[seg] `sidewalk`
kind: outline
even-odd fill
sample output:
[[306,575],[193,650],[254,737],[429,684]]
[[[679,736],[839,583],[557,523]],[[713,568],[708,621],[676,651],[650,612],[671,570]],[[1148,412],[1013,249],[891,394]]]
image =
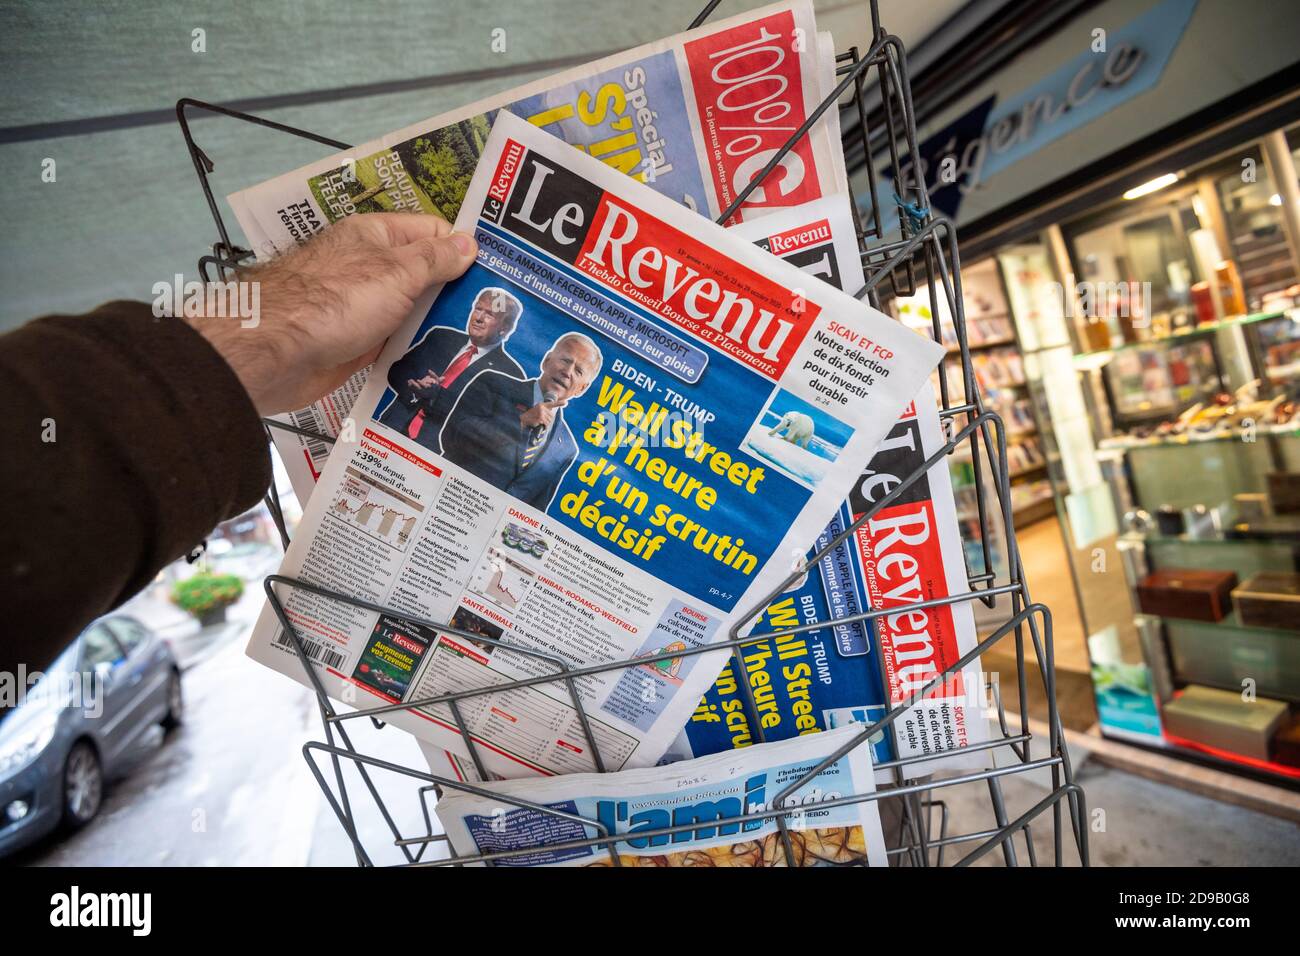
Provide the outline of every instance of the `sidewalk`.
[[155,583],[126,603],[117,612],[134,618],[170,643],[183,671],[188,670],[216,653],[235,632],[250,629],[264,602],[264,594],[258,581],[246,583],[244,592],[239,601],[227,609],[227,620],[222,624],[202,629],[197,619],[174,604],[167,597],[167,584]]
[[[1176,867],[1239,866],[1294,866],[1300,863],[1300,830],[1293,821],[1229,803],[1108,764],[1091,751],[1088,735],[1067,732],[1067,742],[1076,781],[1085,791],[1090,857],[1093,866],[1172,866]],[[978,832],[996,827],[989,785],[981,783],[937,789],[932,795],[947,806],[947,835]],[[1014,819],[1051,793],[1051,778],[1045,770],[1002,777],[998,784],[1006,804],[1006,819]],[[1053,864],[1053,814],[1048,810],[1031,825],[1035,855],[1040,866]],[[1066,866],[1079,865],[1069,828],[1068,817],[1063,815]],[[950,864],[975,848],[972,842],[952,848],[945,852],[944,863]],[[1003,854],[995,851],[976,861],[975,866],[1004,866]],[[1020,866],[1027,862],[1022,835],[1013,841]],[[1042,728],[1035,728],[1036,756],[1044,756]]]

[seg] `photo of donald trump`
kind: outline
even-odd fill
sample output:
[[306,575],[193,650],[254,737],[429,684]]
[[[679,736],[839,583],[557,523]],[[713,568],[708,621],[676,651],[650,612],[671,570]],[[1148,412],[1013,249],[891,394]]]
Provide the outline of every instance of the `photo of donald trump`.
[[565,472],[577,457],[577,446],[562,413],[567,402],[584,394],[598,373],[604,357],[595,342],[583,333],[569,332],[557,338],[540,362],[540,376],[522,381],[497,372],[481,373],[463,390],[441,433],[442,454],[449,460],[523,502],[544,510],[550,503]]
[[438,436],[450,411],[465,388],[482,371],[497,371],[512,377],[523,378],[523,370],[505,350],[505,342],[513,331],[522,312],[522,304],[518,298],[501,288],[485,287],[476,297],[469,314],[464,332],[444,326],[435,326],[390,367],[387,383],[397,394],[378,420],[433,451],[439,451]]

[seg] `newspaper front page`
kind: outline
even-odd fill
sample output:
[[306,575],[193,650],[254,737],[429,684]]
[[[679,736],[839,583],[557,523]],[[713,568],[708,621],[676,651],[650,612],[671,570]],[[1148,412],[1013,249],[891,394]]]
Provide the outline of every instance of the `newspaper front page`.
[[[416,124],[229,196],[233,209],[259,259],[289,250],[333,222],[353,214],[374,211],[427,212],[454,222],[497,109],[509,110],[673,200],[714,219],[721,214],[814,110],[834,82],[834,53],[829,34],[817,34],[811,3],[795,0],[744,13],[549,77]],[[732,221],[740,222],[831,194],[848,192],[836,109],[830,109],[745,203]],[[307,502],[331,445],[276,428],[273,436],[300,502]],[[369,373],[365,369],[336,391],[307,408],[278,417],[282,422],[332,437],[337,436]]]
[[[969,601],[947,607],[779,637],[745,647],[740,675],[732,658],[662,759],[672,762],[856,723],[873,724],[977,644],[977,632]],[[767,608],[755,628],[763,631],[825,623],[867,610],[967,593],[962,544],[946,459],[938,464],[849,541],[837,548]],[[875,764],[945,752],[945,760],[907,765],[906,776],[920,776],[939,768],[970,769],[990,766],[989,751],[952,752],[990,739],[982,672],[977,659],[895,719],[894,732],[882,731],[871,740]],[[865,283],[848,198],[834,195],[729,230],[840,289],[857,290]],[[946,443],[933,389],[928,382],[896,423],[810,554],[824,546]],[[422,751],[432,770],[471,781],[480,779],[473,762],[422,743]],[[895,779],[893,769],[877,770],[881,783]],[[881,579],[897,578],[896,587],[880,587]],[[896,576],[895,568],[914,573]]]
[[[426,296],[384,351],[357,404],[366,414],[355,441],[336,448],[285,560],[283,573],[487,638],[479,641],[443,634],[285,587],[285,603],[331,693],[348,701],[400,702],[556,672],[554,667],[491,642],[531,648],[579,665],[682,652],[723,638],[733,617],[768,594],[833,513],[879,441],[937,363],[942,348],[516,118],[501,113],[456,227],[479,238],[479,260],[463,277]],[[672,658],[579,679],[577,685],[607,768],[656,763],[726,661],[726,651]],[[490,770],[508,777],[595,769],[578,714],[559,683],[464,699],[459,708]],[[390,721],[464,756],[467,752],[449,708],[440,704],[393,712]],[[253,634],[249,655],[303,681],[301,664],[268,607]],[[447,400],[474,342],[494,360]],[[447,360],[441,384],[416,381],[432,352]],[[399,401],[412,389],[425,395],[418,407]]]
[[[772,809],[774,797],[862,731],[857,727],[710,756],[666,767],[488,784],[501,797],[516,797],[602,825],[608,834],[628,837],[614,845],[620,865],[655,867],[768,867],[790,865],[775,818],[725,822],[743,815]],[[580,842],[603,834],[583,822],[485,796],[449,789],[439,800],[435,811],[458,855],[517,853],[494,861],[495,866],[613,866],[608,846],[582,846]],[[833,801],[874,792],[870,757],[865,747],[858,746],[796,790],[783,804],[795,811],[785,817],[795,866],[888,865],[876,801],[837,804]]]
[[[752,242],[760,248],[777,255],[801,270],[842,290],[855,291],[865,285],[849,197],[838,193],[797,207],[778,211],[759,220],[730,227],[731,234]],[[457,780],[470,781],[481,779],[473,762],[421,741],[421,750],[432,771],[436,773],[451,773]],[[683,732],[673,746],[668,759],[677,760],[693,756]],[[699,749],[700,754],[721,751],[727,746]],[[870,696],[871,701],[881,701],[884,696],[877,692]],[[875,759],[888,760],[889,751],[887,746],[883,754]],[[856,694],[854,704],[861,704],[864,694]]]

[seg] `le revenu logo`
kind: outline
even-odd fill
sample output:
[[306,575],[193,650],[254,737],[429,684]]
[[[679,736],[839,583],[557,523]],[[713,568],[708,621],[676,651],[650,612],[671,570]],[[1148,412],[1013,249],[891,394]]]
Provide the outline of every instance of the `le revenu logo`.
[[780,378],[821,309],[798,293],[718,253],[706,240],[698,239],[612,195],[556,162],[509,140],[504,147],[482,216],[581,272],[774,379]]

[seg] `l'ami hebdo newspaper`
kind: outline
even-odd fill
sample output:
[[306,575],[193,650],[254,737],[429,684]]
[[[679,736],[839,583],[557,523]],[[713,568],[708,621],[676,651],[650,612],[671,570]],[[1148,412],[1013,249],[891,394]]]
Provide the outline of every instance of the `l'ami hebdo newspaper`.
[[[686,651],[721,639],[731,621],[783,581],[790,558],[821,530],[890,426],[938,363],[942,349],[859,302],[770,256],[524,121],[500,113],[455,227],[478,236],[480,259],[463,277],[427,295],[386,346],[357,404],[369,417],[354,443],[336,448],[303,517],[281,573],[503,642],[511,647],[407,628],[393,641],[390,621],[365,610],[282,586],[286,607],[331,695],[400,703],[555,672],[553,667],[510,648],[525,647],[583,665]],[[658,760],[726,661],[724,652],[681,656],[582,678],[577,686],[607,768],[650,766]],[[460,701],[459,710],[491,771],[507,777],[595,769],[578,714],[560,684],[541,683]],[[448,409],[431,400],[420,428],[395,400],[428,350],[466,352],[463,329],[489,300],[513,320],[498,368],[478,372]],[[435,704],[393,712],[391,722],[463,756],[467,751],[447,705]],[[269,606],[253,632],[249,656],[303,681],[307,677]]]
[[[627,837],[613,846],[620,865],[659,867],[783,867],[790,864],[774,816],[732,823],[736,818],[773,809],[774,798],[862,731],[856,727],[704,757],[666,767],[487,784],[501,799],[448,789],[435,810],[458,856],[498,853],[514,854],[494,861],[495,866],[613,866],[609,848],[581,844],[603,833],[585,820],[602,825],[608,834]],[[864,747],[856,747],[796,790],[783,805],[796,810],[785,817],[795,866],[888,865],[876,801],[844,802],[874,791],[870,758]],[[536,803],[557,813],[510,805],[511,796]]]
[[[972,649],[978,640],[969,602],[780,636],[744,647],[742,676],[730,659],[662,760],[667,763],[855,724],[873,724]],[[941,461],[848,541],[835,549],[767,608],[754,629],[760,633],[832,622],[870,609],[881,610],[968,592],[947,461]],[[904,775],[916,778],[939,768],[970,769],[989,765],[988,751],[958,751],[989,739],[981,667],[977,659],[927,694],[871,740],[873,765],[944,752],[943,760],[906,764]],[[853,291],[865,284],[848,199],[835,195],[729,230],[838,287]],[[946,443],[932,387],[927,383],[895,424],[810,554],[819,551]],[[482,779],[473,762],[421,742],[421,749],[433,772],[471,781]],[[877,769],[878,781],[893,781],[893,769]]]
[[[834,48],[829,34],[816,34],[812,4],[799,0],[761,8],[588,64],[426,120],[232,195],[228,198],[252,247],[263,260],[308,239],[327,224],[356,213],[391,210],[437,213],[454,222],[497,109],[504,109],[526,119],[621,172],[634,176],[662,195],[715,219],[834,88]],[[733,218],[740,222],[833,193],[848,194],[837,111],[831,108]],[[367,369],[312,406],[277,418],[287,424],[331,437],[338,436],[366,379]],[[331,445],[277,428],[272,432],[299,500],[307,502]]]

